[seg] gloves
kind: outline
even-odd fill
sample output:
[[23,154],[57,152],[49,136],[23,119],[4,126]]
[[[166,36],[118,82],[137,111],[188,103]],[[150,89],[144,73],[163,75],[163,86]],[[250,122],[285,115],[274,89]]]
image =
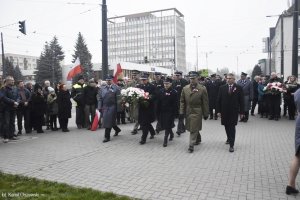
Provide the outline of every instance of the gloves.
[[184,114],[179,114],[179,115],[178,119],[181,120],[185,119],[184,118]]
[[204,116],[204,120],[207,120],[208,118],[208,116]]

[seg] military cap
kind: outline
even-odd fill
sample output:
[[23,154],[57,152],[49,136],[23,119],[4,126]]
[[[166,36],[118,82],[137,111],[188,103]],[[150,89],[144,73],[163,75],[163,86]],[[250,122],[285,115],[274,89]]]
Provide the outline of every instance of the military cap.
[[242,72],[241,75],[242,76],[247,76],[247,73]]
[[140,71],[136,70],[132,70],[132,74],[136,74],[135,75],[140,73]]
[[188,75],[190,78],[194,78],[199,76],[199,73],[195,71],[190,71]]
[[166,77],[164,81],[164,83],[172,83],[173,82],[172,78],[168,77]]
[[112,80],[114,77],[113,76],[108,74],[109,75],[107,75],[105,80]]
[[149,78],[149,74],[145,73],[143,73],[140,77],[141,80],[145,80]]
[[182,72],[180,71],[176,71],[174,74],[177,76],[182,75]]

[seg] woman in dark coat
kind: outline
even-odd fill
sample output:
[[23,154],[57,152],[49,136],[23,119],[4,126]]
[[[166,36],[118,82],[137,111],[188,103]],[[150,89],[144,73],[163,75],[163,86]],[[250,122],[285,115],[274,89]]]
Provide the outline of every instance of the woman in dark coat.
[[291,194],[296,194],[300,191],[295,188],[296,184],[295,182],[299,170],[300,164],[300,114],[299,116],[300,110],[300,89],[299,89],[293,94],[295,103],[297,108],[298,114],[298,116],[296,120],[295,137],[295,156],[291,163],[289,174],[289,182],[286,188],[286,194],[290,195]]
[[34,87],[34,91],[31,98],[30,104],[31,108],[32,124],[37,133],[44,133],[44,130],[43,132],[42,128],[44,117],[44,115],[46,111],[46,103],[45,99],[43,95],[42,88],[39,84],[36,84]]
[[69,132],[68,125],[68,119],[71,118],[71,112],[72,106],[71,99],[70,101],[71,96],[65,84],[61,84],[59,88],[59,92],[57,97],[58,111],[59,122],[63,132]]
[[172,130],[174,126],[174,121],[177,111],[177,94],[176,90],[172,89],[172,80],[171,78],[167,78],[164,82],[164,89],[161,89],[158,95],[157,102],[157,114],[161,128],[161,130],[165,130],[165,135],[164,140],[163,147],[167,147],[168,140],[169,134],[170,136],[170,142],[174,138],[174,134]]

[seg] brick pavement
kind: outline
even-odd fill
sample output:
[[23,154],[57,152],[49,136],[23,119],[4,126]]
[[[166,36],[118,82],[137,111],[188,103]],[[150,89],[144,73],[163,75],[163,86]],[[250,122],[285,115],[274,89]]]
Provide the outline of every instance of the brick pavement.
[[240,199],[262,199],[266,200],[283,199],[295,199],[300,197],[289,197],[284,193],[287,182],[289,165],[294,153],[294,121],[283,119],[278,122],[251,117],[248,123],[238,124],[237,129],[236,145],[234,154],[228,152],[229,145],[225,145],[225,132],[224,127],[220,125],[220,121],[208,120],[203,122],[202,143],[196,147],[193,154],[187,153],[189,133],[186,133],[170,142],[167,148],[162,148],[163,134],[159,134],[152,140],[148,139],[146,145],[138,145],[141,134],[133,135],[129,134],[133,124],[121,125],[122,132],[120,136],[112,138],[112,142],[102,143],[104,133],[103,129],[93,132],[75,129],[74,122],[70,126],[71,132],[67,133],[46,131],[46,134],[34,134],[22,136],[19,141],[6,144],[0,143],[0,170],[8,173],[19,174],[54,181],[62,182],[77,186],[88,187],[103,191],[110,191],[127,196],[144,199],[172,199],[176,200],[189,199]]

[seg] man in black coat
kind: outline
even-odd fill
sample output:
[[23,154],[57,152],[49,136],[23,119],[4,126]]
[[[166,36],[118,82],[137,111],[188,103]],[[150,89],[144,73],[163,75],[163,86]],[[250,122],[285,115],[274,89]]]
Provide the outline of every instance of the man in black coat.
[[[216,80],[216,74],[212,74],[211,76],[211,80],[210,80],[205,84],[208,94],[209,101],[209,105],[210,119],[211,119],[215,118],[213,119],[217,120],[216,104],[217,96],[218,96],[219,88],[221,84],[221,82]],[[215,114],[213,114],[213,110],[215,110]]]
[[[183,78],[182,77],[182,73],[181,71],[177,71],[173,74],[175,75],[174,78],[172,85],[172,88],[176,90],[177,92],[177,107],[175,115],[175,117],[179,117],[179,116],[180,98],[182,90],[185,86],[189,84],[187,80]],[[180,134],[185,132],[184,118],[182,118],[180,117],[179,119],[176,133],[180,136]]]
[[139,108],[138,121],[140,125],[143,132],[140,143],[142,145],[146,143],[147,135],[148,137],[148,133],[150,130],[151,137],[150,135],[150,139],[154,139],[155,132],[153,127],[151,123],[155,121],[155,87],[153,84],[149,83],[149,79],[148,81],[149,75],[145,74],[140,77],[140,78],[142,82],[139,86],[139,88],[144,90],[144,91],[149,93],[149,98],[139,102]]
[[227,76],[227,84],[220,87],[218,96],[217,101],[217,108],[218,116],[221,117],[221,124],[225,126],[226,133],[227,135],[227,139],[226,144],[230,144],[229,152],[234,152],[234,148],[235,136],[236,132],[235,127],[237,125],[238,119],[238,115],[240,114],[242,119],[244,116],[244,98],[243,91],[241,87],[235,83],[235,77],[233,74],[229,73]]
[[[154,75],[155,75],[155,79],[152,83],[155,87],[155,95],[157,96],[159,94],[160,90],[164,88],[164,83],[162,79],[162,74],[159,72],[155,72]],[[160,126],[160,122],[158,114],[157,117],[156,115],[158,122],[157,120],[156,128],[155,130],[157,134],[158,134],[160,130],[162,130]],[[157,102],[155,102],[155,108],[157,111]]]
[[[174,136],[172,129],[174,126],[174,121],[176,113],[177,105],[177,91],[173,89],[172,88],[172,79],[170,78],[166,78],[164,82],[164,88],[160,90],[158,94],[157,101],[157,113],[160,125],[162,130],[165,130],[165,135],[164,140],[163,147],[167,147],[168,139],[171,141],[173,140]],[[170,140],[169,138],[170,135]]]
[[94,79],[90,79],[89,82],[89,84],[85,87],[83,89],[84,107],[85,106],[84,110],[85,116],[85,128],[86,126],[88,130],[90,130],[92,123],[93,120],[95,116],[95,111],[97,107],[97,98],[98,90],[96,86],[96,83]]

